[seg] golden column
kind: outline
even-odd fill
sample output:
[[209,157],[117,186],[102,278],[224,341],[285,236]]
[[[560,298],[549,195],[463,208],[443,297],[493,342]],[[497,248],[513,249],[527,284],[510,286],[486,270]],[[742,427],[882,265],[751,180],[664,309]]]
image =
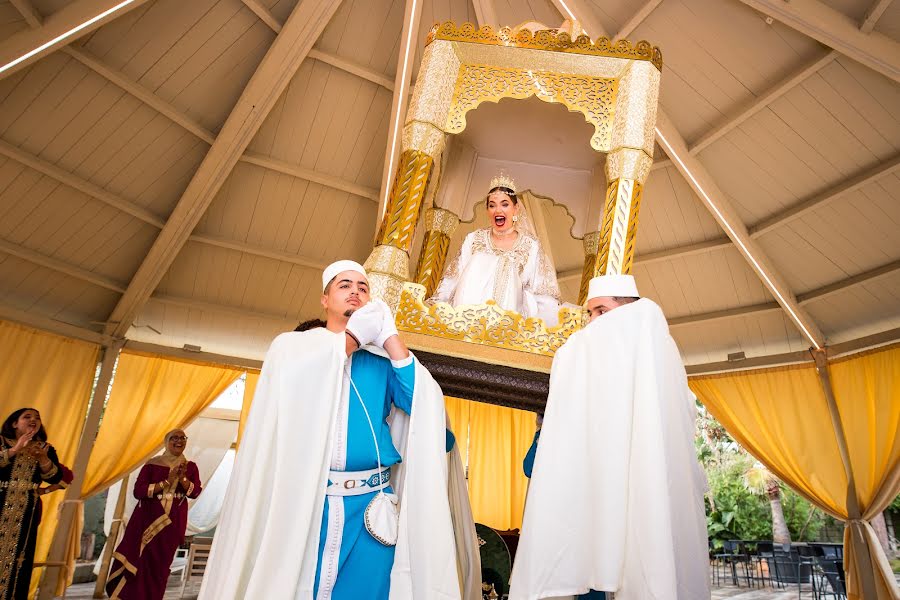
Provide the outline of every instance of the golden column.
[[444,133],[432,124],[413,121],[407,123],[403,131],[402,151],[384,215],[375,240],[376,246],[364,264],[368,273],[372,296],[383,299],[394,311],[399,304],[403,283],[409,280],[409,257],[411,245],[430,177],[436,160],[440,157],[444,144]]
[[445,209],[434,207],[427,210],[424,217],[425,235],[416,271],[416,282],[426,287],[426,299],[434,294],[444,271],[447,256],[451,237],[459,223],[459,217],[450,211]]
[[643,188],[652,166],[660,70],[648,61],[635,61],[620,79],[610,146],[606,159],[606,190],[598,230],[586,234],[584,238],[585,257],[579,299],[582,304],[586,299],[590,278],[606,274],[628,274],[632,269],[639,213]]

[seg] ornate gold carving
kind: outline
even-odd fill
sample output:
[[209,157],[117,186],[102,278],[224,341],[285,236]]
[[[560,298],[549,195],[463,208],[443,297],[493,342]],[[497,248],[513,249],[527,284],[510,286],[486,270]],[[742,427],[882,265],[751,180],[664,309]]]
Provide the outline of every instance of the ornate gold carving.
[[544,30],[533,32],[525,28],[515,32],[510,27],[504,27],[495,32],[491,26],[486,25],[480,28],[470,23],[464,23],[458,27],[451,21],[434,25],[426,38],[426,48],[433,40],[443,40],[525,48],[635,60],[648,61],[661,71],[663,62],[661,51],[645,40],[633,44],[627,40],[620,40],[614,43],[605,37],[592,42],[588,36],[582,35],[572,40],[568,33],[551,30]]
[[618,83],[616,79],[573,74],[533,71],[529,69],[495,67],[488,65],[465,65],[461,67],[444,129],[449,133],[459,133],[466,128],[465,114],[485,101],[497,102],[504,98],[522,99],[534,96],[547,102],[564,104],[570,111],[583,114],[587,122],[594,126],[595,132],[591,140],[591,146],[598,151],[609,151],[612,135],[612,120],[616,102]]
[[433,295],[441,279],[449,249],[450,237],[439,230],[428,230],[425,234],[422,248],[416,270],[416,282],[425,287],[427,297]]
[[586,302],[590,280],[595,276],[595,273],[601,233],[597,231],[586,233],[583,239],[584,255],[585,255],[579,292],[578,302],[582,305]]
[[443,150],[445,145],[446,134],[435,126],[429,123],[414,121],[410,121],[404,127],[402,133],[402,150],[416,150],[424,153],[430,156],[437,162]]
[[632,179],[642,184],[645,183],[653,163],[653,158],[641,149],[627,148],[618,148],[606,155],[606,169],[607,181],[612,181],[623,178]]
[[628,274],[632,269],[638,216],[643,187],[640,183],[630,179],[618,179],[609,183],[602,227],[600,231],[600,244],[594,271],[595,276],[605,274]]
[[435,207],[429,209],[425,212],[424,225],[426,231],[438,231],[451,238],[460,222],[459,217],[450,211],[445,209]]
[[394,246],[384,245],[378,245],[372,252],[365,262],[364,266],[368,274],[376,273],[380,273],[404,280],[409,280],[409,272],[408,267],[409,257],[407,253],[401,249]]
[[426,47],[423,56],[407,114],[406,123],[416,121],[429,123],[439,128],[443,128],[450,105],[460,65],[460,61],[451,44],[434,44]]
[[382,273],[369,273],[370,293],[371,297],[381,299],[396,313],[400,300],[402,290],[406,280]]
[[463,305],[455,308],[445,303],[437,303],[430,307],[425,305],[426,289],[421,285],[409,283],[403,286],[397,317],[398,330],[413,333],[547,356],[552,356],[571,334],[582,327],[583,311],[569,308],[560,308],[560,324],[548,329],[541,319],[524,317],[515,312],[503,310],[492,300],[483,305]]
[[387,209],[376,237],[377,244],[394,246],[409,254],[410,247],[434,161],[432,157],[423,152],[415,150],[404,150],[401,154],[400,160],[394,180]]
[[660,73],[646,63],[632,62],[628,66],[619,81],[619,92],[615,111],[611,146],[612,150],[622,147],[641,149],[652,157],[656,137],[655,133],[660,77]]

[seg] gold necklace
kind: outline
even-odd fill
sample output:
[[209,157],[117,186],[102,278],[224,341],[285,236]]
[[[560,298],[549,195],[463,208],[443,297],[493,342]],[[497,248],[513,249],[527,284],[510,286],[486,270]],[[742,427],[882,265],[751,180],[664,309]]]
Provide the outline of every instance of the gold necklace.
[[517,233],[517,229],[512,227],[509,231],[505,232],[499,232],[495,229],[492,228],[492,234],[499,238],[506,237],[507,237],[513,234],[513,233]]

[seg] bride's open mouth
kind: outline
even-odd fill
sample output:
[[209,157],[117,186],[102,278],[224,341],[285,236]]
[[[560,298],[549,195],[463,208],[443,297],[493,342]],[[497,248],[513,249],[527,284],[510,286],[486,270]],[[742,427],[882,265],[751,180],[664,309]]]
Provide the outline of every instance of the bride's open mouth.
[[501,228],[505,225],[506,221],[506,217],[502,215],[496,215],[494,218],[494,222],[497,227]]

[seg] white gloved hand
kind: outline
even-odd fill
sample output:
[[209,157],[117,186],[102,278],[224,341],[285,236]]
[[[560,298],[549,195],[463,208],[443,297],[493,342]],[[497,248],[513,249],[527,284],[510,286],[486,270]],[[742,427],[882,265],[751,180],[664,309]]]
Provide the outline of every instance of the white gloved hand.
[[395,318],[389,306],[382,300],[378,299],[370,301],[370,304],[380,304],[383,315],[383,325],[380,334],[375,341],[376,345],[383,348],[386,340],[395,335],[398,335],[395,322]]
[[349,318],[346,331],[355,338],[361,347],[376,341],[381,333],[383,328],[384,316],[383,308],[377,302],[373,300],[354,312]]

